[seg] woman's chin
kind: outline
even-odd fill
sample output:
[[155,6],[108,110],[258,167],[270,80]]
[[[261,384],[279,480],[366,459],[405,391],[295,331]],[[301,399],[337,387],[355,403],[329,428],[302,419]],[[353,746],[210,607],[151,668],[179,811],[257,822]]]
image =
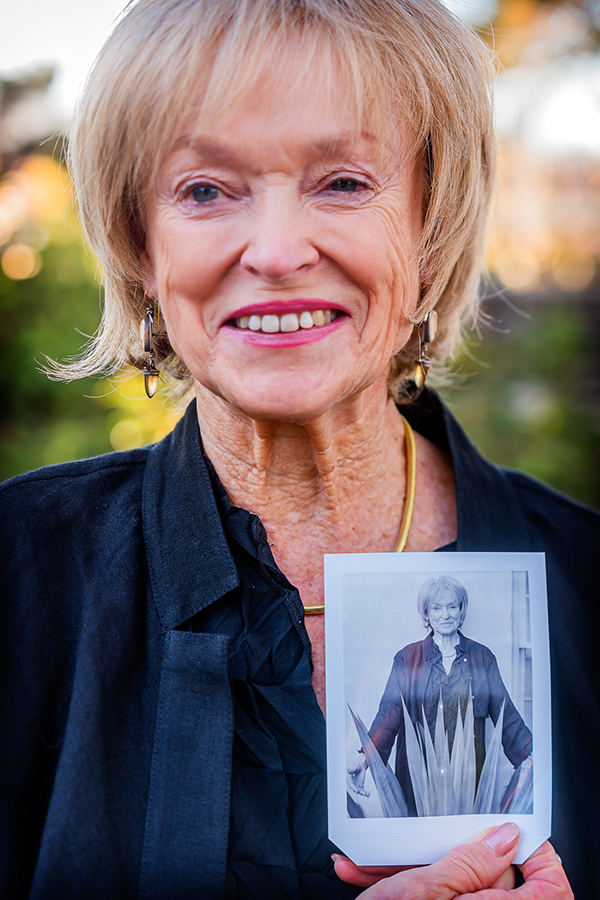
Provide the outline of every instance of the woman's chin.
[[258,420],[270,420],[278,422],[300,422],[312,420],[325,415],[332,411],[336,404],[335,398],[313,396],[311,395],[299,396],[297,391],[287,392],[281,389],[276,395],[239,397],[235,399],[232,405],[249,417]]
[[221,379],[218,372],[213,369],[212,376],[197,383],[198,400],[201,405],[207,392],[221,398],[233,411],[239,412],[253,419],[287,422],[299,422],[314,419],[332,412],[352,401],[352,397],[361,395],[364,384],[347,377],[349,373],[337,368],[324,372],[315,367],[314,371],[284,369],[274,372],[254,373],[249,369],[234,374],[229,369]]

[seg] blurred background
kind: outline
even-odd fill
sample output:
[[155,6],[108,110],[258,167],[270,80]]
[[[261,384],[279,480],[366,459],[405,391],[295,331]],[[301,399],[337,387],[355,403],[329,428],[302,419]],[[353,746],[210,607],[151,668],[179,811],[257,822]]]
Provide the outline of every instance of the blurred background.
[[[440,391],[481,451],[495,462],[524,470],[585,503],[600,508],[600,46],[600,0],[447,0],[447,5],[495,47],[499,66],[495,108],[500,139],[500,186],[494,228],[488,255],[488,274],[483,287],[485,322],[469,336],[452,384]],[[101,4],[76,0],[25,0],[2,11],[0,37],[0,351],[4,385],[0,407],[0,475],[2,479],[41,465],[138,446],[162,438],[173,426],[181,412],[168,407],[159,396],[146,400],[140,373],[118,381],[91,379],[66,385],[51,382],[37,370],[44,357],[63,358],[74,355],[98,326],[102,299],[96,262],[82,241],[63,158],[65,130],[79,86],[122,7],[122,0],[107,0]]]

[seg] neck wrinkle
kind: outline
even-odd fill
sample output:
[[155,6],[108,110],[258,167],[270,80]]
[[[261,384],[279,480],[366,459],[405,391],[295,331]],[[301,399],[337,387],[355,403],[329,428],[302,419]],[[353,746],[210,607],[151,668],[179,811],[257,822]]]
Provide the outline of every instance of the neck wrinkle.
[[387,397],[387,385],[383,382],[369,387],[359,396],[308,422],[279,422],[252,420],[202,388],[198,388],[198,416],[204,447],[232,503],[260,516],[268,531],[290,528],[312,521],[330,529],[353,529],[356,524],[345,520],[376,489],[391,495],[401,512],[405,485],[405,459],[402,421],[392,400]]

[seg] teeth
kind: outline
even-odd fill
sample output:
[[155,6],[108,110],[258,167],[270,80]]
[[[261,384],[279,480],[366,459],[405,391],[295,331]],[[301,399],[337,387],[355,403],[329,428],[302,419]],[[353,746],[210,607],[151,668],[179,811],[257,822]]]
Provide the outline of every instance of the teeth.
[[287,313],[280,316],[272,314],[261,316],[257,315],[245,316],[236,319],[237,326],[241,329],[248,329],[256,332],[261,331],[265,333],[294,332],[300,329],[308,329],[329,324],[336,318],[337,312],[328,308],[324,310],[304,311],[299,315],[295,313]]
[[280,321],[278,315],[264,315],[261,320],[261,331],[268,333],[275,333],[279,332],[280,328]]
[[280,330],[283,332],[296,332],[299,328],[299,320],[297,314],[293,313],[289,313],[281,316],[280,321]]

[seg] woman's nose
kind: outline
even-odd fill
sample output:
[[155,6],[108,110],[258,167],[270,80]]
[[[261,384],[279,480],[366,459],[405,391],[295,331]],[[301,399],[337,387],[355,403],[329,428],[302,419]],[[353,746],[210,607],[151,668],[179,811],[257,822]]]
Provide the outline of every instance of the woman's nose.
[[280,281],[305,269],[310,269],[318,263],[320,256],[318,251],[307,234],[306,223],[302,214],[295,215],[293,210],[282,209],[280,205],[273,205],[254,218],[252,234],[240,259],[241,266],[248,271],[261,276],[271,281]]

